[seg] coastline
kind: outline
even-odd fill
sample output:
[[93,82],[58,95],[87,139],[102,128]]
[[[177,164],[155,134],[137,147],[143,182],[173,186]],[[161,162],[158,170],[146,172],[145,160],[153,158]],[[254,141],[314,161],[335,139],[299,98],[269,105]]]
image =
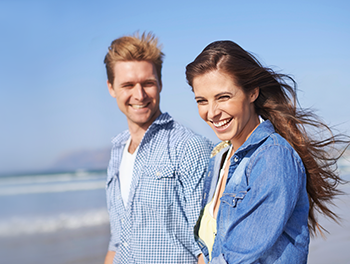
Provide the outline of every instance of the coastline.
[[350,183],[348,183],[339,187],[345,194],[338,197],[334,202],[335,203],[332,209],[340,218],[340,223],[338,224],[331,220],[327,219],[323,216],[319,216],[319,222],[329,233],[325,233],[325,238],[319,235],[310,239],[308,264],[321,264],[338,263],[336,264],[350,263],[350,189]]
[[91,227],[87,227],[71,230],[65,230],[55,233],[16,236],[14,237],[0,238],[0,247],[1,263],[12,264],[24,263],[29,264],[42,264],[46,263],[55,264],[90,264],[103,263],[108,246],[109,236],[109,225],[107,224]]

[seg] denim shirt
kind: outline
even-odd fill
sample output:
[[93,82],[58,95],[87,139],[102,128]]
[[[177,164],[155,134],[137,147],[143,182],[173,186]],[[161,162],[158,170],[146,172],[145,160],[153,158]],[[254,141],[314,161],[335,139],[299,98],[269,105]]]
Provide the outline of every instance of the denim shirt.
[[210,154],[212,150],[212,143],[173,120],[169,114],[163,113],[153,122],[146,132],[139,146],[134,166],[128,201],[126,205],[122,202],[119,180],[119,168],[125,143],[130,136],[129,131],[123,132],[114,138],[110,161],[106,188],[107,206],[110,217],[111,237],[108,249],[115,252],[114,264],[160,263],[164,264],[197,263],[197,257],[201,252],[193,236],[193,228],[200,212],[203,180],[206,173]]
[[[304,166],[301,159],[297,153],[285,139],[276,133],[270,121],[266,120],[259,125],[250,136],[231,158],[226,186],[220,201],[220,205],[217,217],[217,232],[212,251],[212,264],[223,263],[289,263],[302,264],[307,262],[309,238],[308,223],[309,202],[306,187],[306,175]],[[202,204],[202,210],[213,198],[223,158],[229,147],[227,143],[225,147],[221,142],[214,150],[208,166],[208,172],[205,180]],[[204,243],[198,236],[198,229],[200,225],[201,215],[195,227],[195,236],[208,264],[208,250]]]

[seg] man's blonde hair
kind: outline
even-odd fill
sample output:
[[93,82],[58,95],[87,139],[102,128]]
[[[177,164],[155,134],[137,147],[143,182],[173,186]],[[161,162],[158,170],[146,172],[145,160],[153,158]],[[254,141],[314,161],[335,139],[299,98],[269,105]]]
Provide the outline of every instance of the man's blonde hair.
[[124,36],[114,40],[108,48],[108,52],[105,57],[104,62],[106,66],[107,76],[109,82],[113,85],[114,79],[114,67],[117,61],[148,61],[154,64],[157,72],[159,82],[161,85],[161,72],[164,54],[161,50],[162,47],[158,45],[158,38],[150,32],[146,34],[145,32],[140,36],[138,32],[131,36]]

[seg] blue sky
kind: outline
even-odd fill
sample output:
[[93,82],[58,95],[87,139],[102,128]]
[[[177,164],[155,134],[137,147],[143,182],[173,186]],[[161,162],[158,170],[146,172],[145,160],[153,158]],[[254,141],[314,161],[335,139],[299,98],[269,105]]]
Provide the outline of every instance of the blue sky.
[[0,0],[0,30],[1,34],[0,49],[0,174],[29,171],[43,170],[50,167],[58,158],[75,151],[108,148],[112,137],[127,128],[126,120],[119,111],[115,101],[108,93],[103,58],[112,39],[139,31],[152,31],[158,36],[166,55],[163,67],[163,90],[161,94],[161,110],[169,113],[178,121],[217,142],[215,135],[199,117],[193,95],[185,80],[185,66],[194,59],[206,45],[215,40],[228,39],[235,41],[245,49],[254,53],[268,67],[293,75],[298,83],[300,103],[304,107],[313,107],[326,122],[344,132],[350,133],[350,81],[348,77],[350,73],[350,3],[346,1],[235,1],[181,1],[85,1],[69,0],[36,1]]

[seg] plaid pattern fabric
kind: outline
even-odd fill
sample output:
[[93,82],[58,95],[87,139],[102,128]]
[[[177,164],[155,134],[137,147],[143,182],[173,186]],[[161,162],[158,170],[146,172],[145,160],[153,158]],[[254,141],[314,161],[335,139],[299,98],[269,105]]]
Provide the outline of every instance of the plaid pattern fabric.
[[124,146],[130,135],[128,131],[121,133],[112,141],[113,145],[108,171],[108,176],[106,188],[107,198],[107,205],[110,217],[111,235],[109,250],[117,251],[113,263],[137,264],[141,263],[160,264],[171,263],[197,263],[197,257],[201,252],[196,243],[193,236],[193,228],[199,214],[204,175],[207,169],[207,165],[212,147],[212,143],[174,121],[168,114],[164,113],[148,128],[140,144],[134,166],[133,175],[128,202],[125,207],[121,197],[118,172]]

